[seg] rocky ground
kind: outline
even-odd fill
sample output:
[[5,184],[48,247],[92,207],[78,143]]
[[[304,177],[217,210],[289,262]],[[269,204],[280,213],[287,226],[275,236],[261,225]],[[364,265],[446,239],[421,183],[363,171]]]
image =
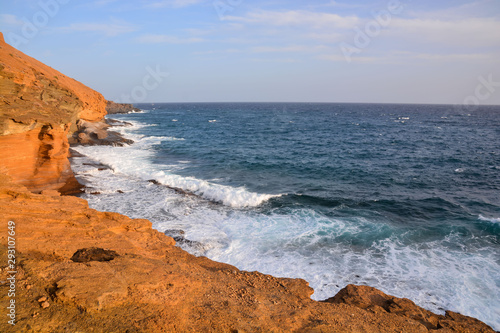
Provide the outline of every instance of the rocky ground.
[[313,291],[304,280],[279,278],[255,272],[243,272],[232,266],[215,262],[203,257],[195,257],[176,247],[173,239],[152,229],[149,221],[132,219],[116,213],[99,212],[89,208],[85,200],[74,197],[61,197],[58,192],[50,190],[36,195],[0,176],[1,243],[0,250],[2,259],[7,257],[8,221],[15,222],[15,248],[16,252],[15,297],[8,297],[12,288],[7,261],[3,261],[0,276],[0,299],[4,309],[11,299],[15,299],[15,326],[10,325],[5,314],[0,321],[0,332],[264,332],[493,332],[493,330],[478,320],[450,312],[445,316],[438,316],[418,307],[410,300],[391,297],[373,288],[362,286],[348,286],[335,297],[324,302],[313,301],[310,297]]

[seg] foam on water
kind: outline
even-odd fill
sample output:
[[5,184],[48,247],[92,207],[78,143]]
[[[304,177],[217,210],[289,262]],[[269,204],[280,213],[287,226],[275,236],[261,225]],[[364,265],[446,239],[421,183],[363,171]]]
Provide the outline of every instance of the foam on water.
[[479,219],[483,221],[485,221],[493,223],[500,223],[500,218],[487,218],[481,215],[479,215]]
[[235,208],[255,207],[270,199],[279,195],[262,194],[250,192],[243,187],[236,188],[218,184],[192,177],[186,177],[175,174],[175,170],[180,170],[186,163],[179,163],[175,165],[154,165],[149,161],[154,157],[154,153],[151,149],[154,145],[158,145],[165,141],[184,141],[184,139],[164,136],[152,137],[135,134],[130,132],[152,125],[146,125],[131,121],[132,126],[126,127],[117,127],[116,130],[134,141],[133,145],[121,147],[105,146],[95,146],[91,147],[79,146],[74,149],[87,156],[92,156],[92,159],[108,166],[115,172],[145,180],[154,180],[164,185],[189,192],[215,202],[219,202],[227,206]]

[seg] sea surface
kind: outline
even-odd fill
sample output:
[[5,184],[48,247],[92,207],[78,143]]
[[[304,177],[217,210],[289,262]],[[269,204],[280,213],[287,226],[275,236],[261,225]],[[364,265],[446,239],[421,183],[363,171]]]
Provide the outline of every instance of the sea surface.
[[434,312],[441,313],[446,309],[475,317],[500,330],[500,107],[486,106],[468,111],[453,106],[418,105],[276,103],[199,103],[195,104],[139,104],[143,112],[109,116],[131,124],[114,128],[135,141],[134,145],[122,147],[76,147],[78,151],[89,157],[73,158],[73,167],[79,180],[88,186],[84,197],[94,209],[121,212],[133,218],[148,218],[158,230],[184,230],[187,241],[178,244],[191,253],[234,265],[243,270],[261,272],[283,277],[304,278],[315,290],[313,299],[322,300],[331,297],[348,284],[366,284],[398,297],[405,297]]

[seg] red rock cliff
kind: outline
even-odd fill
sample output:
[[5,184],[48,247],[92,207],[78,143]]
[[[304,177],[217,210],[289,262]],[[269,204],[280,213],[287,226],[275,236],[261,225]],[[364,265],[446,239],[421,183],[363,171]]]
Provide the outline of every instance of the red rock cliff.
[[69,146],[67,136],[76,130],[76,120],[97,121],[102,120],[106,113],[106,101],[102,95],[79,82],[28,56],[7,44],[0,32],[0,172],[10,175],[14,181],[23,185],[36,193],[46,189],[70,189],[76,183],[68,161]]

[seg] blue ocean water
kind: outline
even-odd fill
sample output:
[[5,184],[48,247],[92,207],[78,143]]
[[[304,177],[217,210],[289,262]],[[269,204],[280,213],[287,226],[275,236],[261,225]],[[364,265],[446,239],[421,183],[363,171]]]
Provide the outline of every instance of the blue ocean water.
[[[116,211],[130,216],[150,219],[158,230],[183,229],[187,239],[195,242],[180,245],[190,252],[234,265],[243,270],[255,270],[279,276],[305,278],[315,290],[313,298],[321,300],[332,296],[348,283],[367,284],[399,297],[408,297],[419,305],[439,313],[447,308],[480,319],[500,330],[500,107],[484,106],[468,112],[454,106],[418,105],[280,103],[199,103],[195,104],[137,104],[144,112],[110,116],[133,124],[116,129],[136,141],[129,147],[77,147],[87,158],[75,158],[72,163],[79,179],[87,185],[86,198],[95,209]],[[89,159],[108,165],[111,170],[103,170],[89,163]],[[171,189],[181,189],[194,195],[187,195]]]

